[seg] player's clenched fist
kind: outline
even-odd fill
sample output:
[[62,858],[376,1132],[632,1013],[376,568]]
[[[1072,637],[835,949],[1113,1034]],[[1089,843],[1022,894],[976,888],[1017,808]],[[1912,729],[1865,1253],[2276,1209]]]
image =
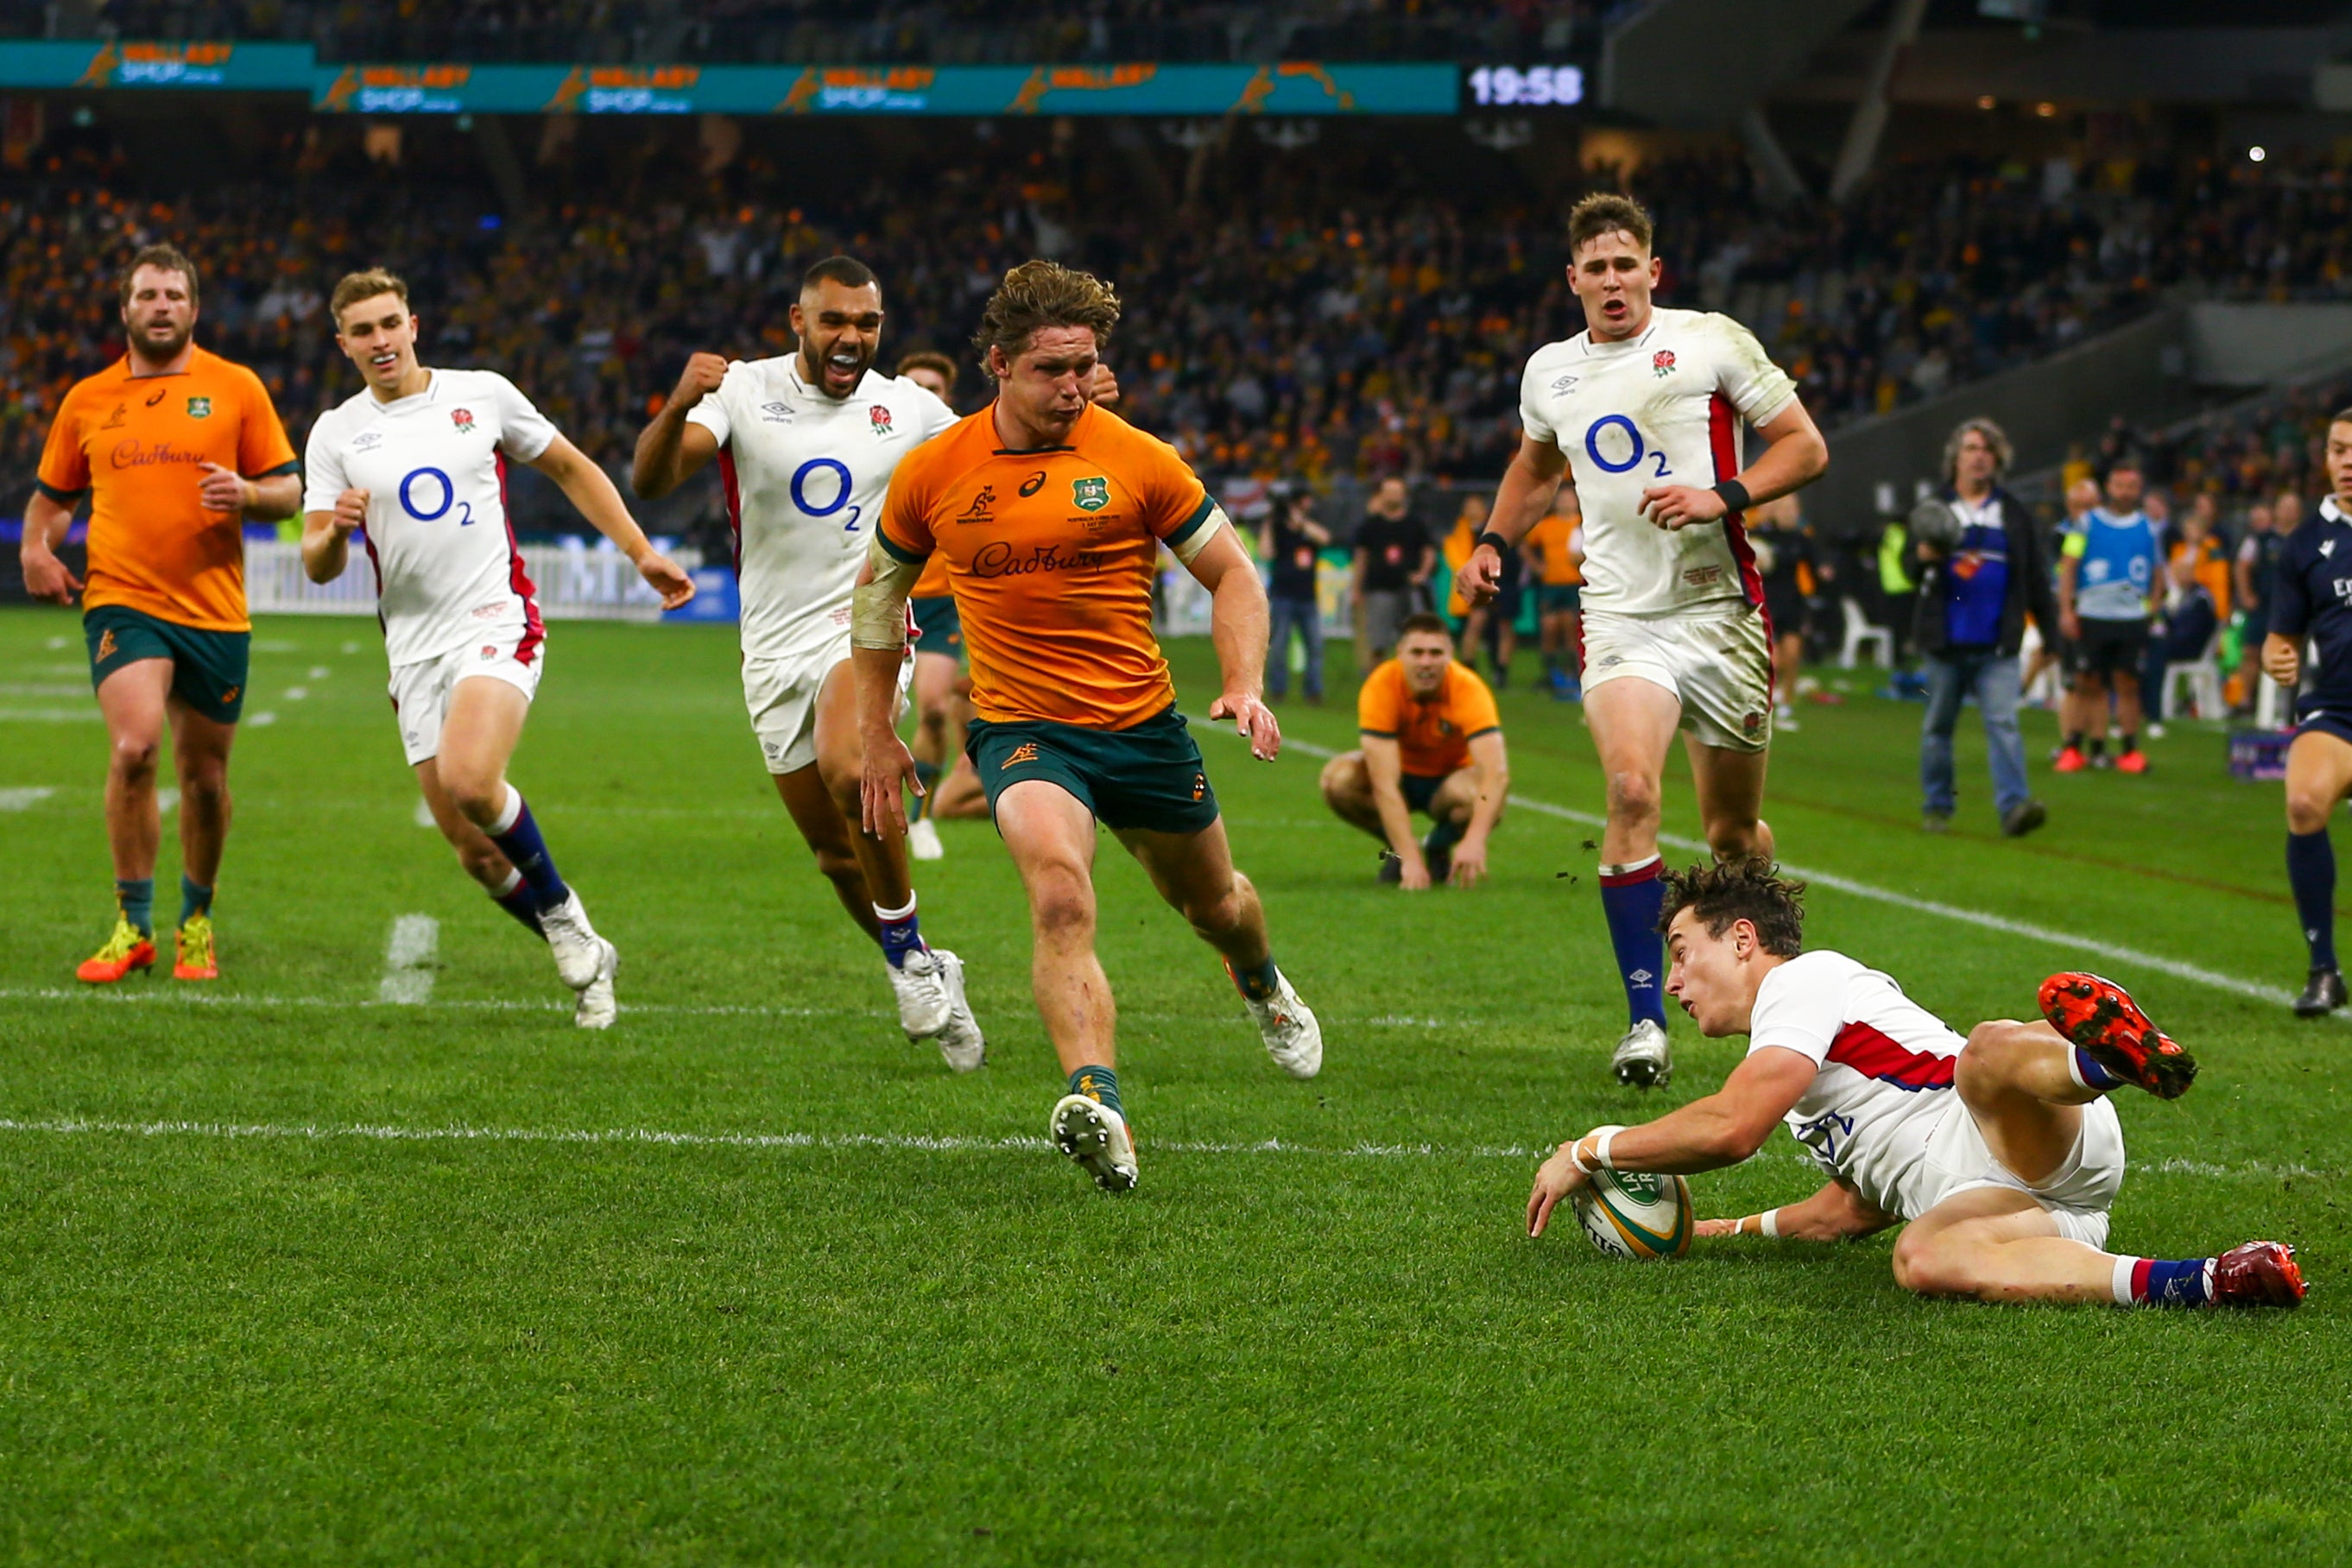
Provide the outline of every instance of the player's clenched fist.
[[332,516],[332,525],[338,536],[346,536],[364,525],[371,492],[362,489],[352,488],[344,489],[338,495]]
[[706,352],[698,352],[690,355],[672,395],[672,405],[682,411],[695,406],[706,395],[719,387],[726,374],[727,362],[722,356]]

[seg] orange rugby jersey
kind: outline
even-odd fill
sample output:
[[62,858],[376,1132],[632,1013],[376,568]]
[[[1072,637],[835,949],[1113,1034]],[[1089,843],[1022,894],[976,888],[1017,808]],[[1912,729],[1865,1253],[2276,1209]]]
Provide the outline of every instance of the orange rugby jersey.
[[1533,547],[1541,563],[1541,583],[1549,586],[1580,585],[1582,581],[1581,573],[1568,546],[1578,522],[1562,513],[1554,512],[1542,519],[1528,535],[1525,542]]
[[296,470],[297,459],[264,386],[252,371],[197,348],[185,372],[158,376],[133,376],[128,358],[73,385],[56,415],[37,470],[38,488],[52,500],[69,506],[87,489],[91,496],[84,607],[121,605],[200,630],[247,630],[240,513],[205,510],[198,495],[205,461],[214,462],[249,479]]
[[1470,739],[1499,729],[1499,715],[1492,692],[1481,677],[1457,660],[1449,662],[1444,682],[1436,695],[1425,700],[1415,698],[1408,689],[1402,663],[1393,658],[1381,665],[1365,679],[1359,695],[1359,721],[1361,732],[1398,741],[1402,773],[1418,777],[1443,777],[1468,765]]
[[1066,446],[1024,452],[1002,449],[990,407],[965,418],[903,458],[892,477],[879,536],[890,553],[909,563],[941,556],[964,630],[976,710],[992,721],[1041,720],[1098,729],[1123,729],[1152,717],[1174,704],[1174,689],[1151,626],[1151,592],[1159,543],[1181,544],[1206,524],[1214,508],[1202,485],[1171,447],[1097,406],[1081,413]]
[[922,574],[910,594],[911,598],[927,599],[950,596],[953,591],[948,580],[947,559],[944,554],[935,552],[926,563]]

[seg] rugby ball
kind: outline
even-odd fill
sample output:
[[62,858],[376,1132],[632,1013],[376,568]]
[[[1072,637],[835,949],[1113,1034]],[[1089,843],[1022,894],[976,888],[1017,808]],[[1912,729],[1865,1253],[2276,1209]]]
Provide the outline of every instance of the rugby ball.
[[1683,1256],[1691,1245],[1693,1220],[1689,1186],[1683,1176],[1595,1170],[1573,1199],[1576,1215],[1587,1237],[1604,1254],[1631,1261]]

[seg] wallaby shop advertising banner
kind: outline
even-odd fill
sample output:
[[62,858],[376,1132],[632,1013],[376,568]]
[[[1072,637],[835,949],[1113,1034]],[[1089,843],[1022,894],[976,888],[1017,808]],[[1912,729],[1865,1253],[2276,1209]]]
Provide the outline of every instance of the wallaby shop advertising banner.
[[479,113],[933,115],[971,117],[1109,114],[1162,116],[1453,115],[1460,110],[1460,71],[1453,63],[1323,65],[1316,62],[928,67],[481,65],[459,63],[322,65],[307,44],[13,41],[0,50],[0,88],[71,89],[195,89],[306,92],[318,110],[380,115]]

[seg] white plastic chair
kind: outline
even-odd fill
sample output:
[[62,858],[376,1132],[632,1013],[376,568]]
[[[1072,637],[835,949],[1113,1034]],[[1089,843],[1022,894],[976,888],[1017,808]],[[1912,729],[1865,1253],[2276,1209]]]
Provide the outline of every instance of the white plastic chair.
[[2175,690],[2185,685],[2199,719],[2209,720],[2225,715],[2221,677],[2216,655],[2220,641],[2218,631],[2197,659],[2167,663],[2160,694],[2162,710],[2176,720],[2180,716],[2175,703]]
[[[2023,687],[2022,696],[2029,705],[2040,709],[2054,709],[2063,696],[2062,661],[2053,659],[2046,662],[2033,679]],[[2036,623],[2029,619],[2023,630],[2019,655],[2021,669],[2033,669],[2046,646]]]
[[1856,600],[1849,595],[1841,598],[1843,625],[1843,641],[1839,659],[1840,668],[1850,669],[1856,668],[1859,655],[1865,647],[1875,647],[1874,661],[1883,667],[1892,668],[1894,642],[1891,631],[1868,622]]

